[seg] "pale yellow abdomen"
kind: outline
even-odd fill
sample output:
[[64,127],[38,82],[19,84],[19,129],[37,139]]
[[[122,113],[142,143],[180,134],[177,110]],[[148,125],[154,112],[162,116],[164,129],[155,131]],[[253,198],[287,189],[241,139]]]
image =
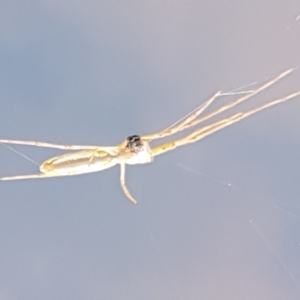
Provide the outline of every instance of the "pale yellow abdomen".
[[114,156],[104,151],[95,149],[96,150],[86,150],[69,153],[54,157],[47,160],[40,166],[40,171],[47,174],[68,175],[73,175],[94,172],[103,170],[109,168],[113,166],[117,163]]

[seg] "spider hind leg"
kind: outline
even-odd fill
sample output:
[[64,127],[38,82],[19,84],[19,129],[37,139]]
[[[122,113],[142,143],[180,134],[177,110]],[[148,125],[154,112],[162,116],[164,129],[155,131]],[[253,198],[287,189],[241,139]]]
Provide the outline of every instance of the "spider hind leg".
[[4,177],[1,178],[1,180],[5,180],[6,181],[11,180],[28,179],[35,179],[39,178],[54,177],[58,176],[60,175],[52,174],[39,173],[39,174],[20,175]]

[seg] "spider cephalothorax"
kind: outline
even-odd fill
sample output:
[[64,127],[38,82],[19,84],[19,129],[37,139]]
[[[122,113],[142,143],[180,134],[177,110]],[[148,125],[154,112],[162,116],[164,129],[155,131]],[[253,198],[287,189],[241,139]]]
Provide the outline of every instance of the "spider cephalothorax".
[[134,135],[127,137],[127,143],[126,148],[133,152],[137,153],[143,150],[144,144],[140,136],[136,135]]
[[134,135],[127,137],[125,141],[125,152],[127,157],[126,162],[126,164],[138,164],[151,162],[153,159],[151,149],[149,145],[149,142],[145,140],[141,137],[137,135]]

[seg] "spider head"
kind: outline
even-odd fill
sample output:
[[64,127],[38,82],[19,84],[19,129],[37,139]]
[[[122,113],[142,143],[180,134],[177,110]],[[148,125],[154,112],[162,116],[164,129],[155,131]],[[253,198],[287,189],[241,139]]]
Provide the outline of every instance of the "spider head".
[[125,149],[132,154],[134,154],[129,158],[131,159],[127,159],[127,164],[132,164],[147,163],[152,161],[151,149],[150,148],[149,143],[141,138],[141,137],[137,135],[128,136],[125,142]]
[[136,135],[128,136],[126,140],[127,142],[126,148],[130,150],[132,152],[136,152],[142,151],[144,144],[140,136]]

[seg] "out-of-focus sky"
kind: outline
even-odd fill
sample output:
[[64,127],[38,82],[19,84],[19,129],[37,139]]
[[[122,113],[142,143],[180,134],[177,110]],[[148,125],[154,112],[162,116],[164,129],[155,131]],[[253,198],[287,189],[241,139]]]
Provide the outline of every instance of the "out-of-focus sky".
[[[300,298],[300,148],[299,123],[300,97],[280,106],[274,107],[200,141],[159,157],[152,164],[127,167],[127,186],[140,203],[136,207],[128,201],[120,188],[118,167],[103,172],[80,176],[0,183],[0,300],[107,299],[117,300],[178,299],[249,299],[296,300]],[[2,0],[0,9],[0,138],[36,140],[67,144],[115,145],[131,134],[148,134],[165,128],[197,106],[219,89],[227,91],[256,81],[260,82],[300,63],[300,2],[283,0],[269,1],[108,1],[48,0],[38,1]],[[244,110],[300,89],[300,69],[277,84],[235,111]],[[0,176],[38,173],[38,167],[0,145]],[[38,162],[62,152],[56,150],[19,146],[17,150]],[[231,100],[219,98],[216,105]]]

